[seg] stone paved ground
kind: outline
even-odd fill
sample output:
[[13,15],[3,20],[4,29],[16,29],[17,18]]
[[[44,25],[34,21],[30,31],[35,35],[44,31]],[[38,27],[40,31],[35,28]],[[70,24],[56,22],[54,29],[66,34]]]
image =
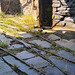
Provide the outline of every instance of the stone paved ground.
[[[8,41],[11,43],[7,43],[11,46],[10,47],[8,46],[9,51],[8,49],[8,51],[14,54],[15,54],[15,56],[31,65],[35,68],[41,70],[45,72],[49,75],[66,75],[63,73],[57,68],[58,67],[69,75],[75,75],[75,63],[72,63],[68,61],[58,58],[49,54],[49,53],[42,51],[39,50],[44,49],[45,49],[53,53],[66,58],[71,60],[75,62],[75,55],[73,55],[75,51],[75,43],[74,41],[75,39],[73,38],[72,42],[70,38],[70,40],[64,39],[54,34],[48,34],[47,36],[43,35],[41,36],[45,36],[45,38],[49,39],[49,40],[53,42],[51,43],[50,43],[40,38],[36,37],[35,37],[31,34],[27,33],[23,33],[22,35],[23,39],[18,42],[16,39],[14,42],[12,38],[12,41]],[[6,55],[2,55],[2,53],[0,53],[0,75],[10,75],[11,72],[11,75],[19,75],[19,73],[18,73],[11,68],[12,65],[13,67],[15,64],[20,71],[29,75],[41,75],[38,72],[32,69],[28,66],[16,59],[12,56],[7,54]],[[47,60],[36,54],[37,53],[33,51],[36,51],[43,55],[45,56],[43,57],[46,57],[54,63],[57,67],[53,66],[52,64],[47,61]],[[0,35],[0,37],[4,37],[5,39],[4,35]],[[11,38],[7,38],[4,40],[6,40]],[[38,47],[40,49],[38,49],[34,47]],[[1,41],[4,38],[0,39]],[[28,48],[31,47],[32,47],[32,49]],[[29,42],[25,42],[25,40],[27,41]],[[0,42],[1,43],[3,41]],[[29,44],[29,47],[28,46]]]

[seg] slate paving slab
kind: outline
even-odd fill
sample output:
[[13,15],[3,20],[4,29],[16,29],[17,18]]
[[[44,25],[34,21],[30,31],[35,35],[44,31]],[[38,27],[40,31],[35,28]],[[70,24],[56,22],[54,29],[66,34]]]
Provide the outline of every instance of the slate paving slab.
[[26,60],[26,62],[32,65],[36,68],[41,68],[47,66],[49,63],[45,60],[42,58],[38,56],[38,57],[33,58]]
[[64,75],[60,70],[55,67],[49,66],[46,68],[44,68],[44,70],[47,74],[48,72],[48,75]]
[[68,48],[72,50],[75,50],[75,43],[69,41],[64,39],[57,41],[54,42],[56,43],[63,47]]
[[11,69],[0,57],[0,75],[19,75]]
[[34,37],[29,33],[23,32],[18,34],[24,38],[29,38]]
[[75,64],[71,63],[72,62],[67,62],[63,60],[59,59],[54,59],[56,58],[49,57],[50,60],[61,69],[64,71],[65,71],[69,74],[67,75],[75,75]]
[[16,58],[17,57],[21,59],[26,59],[34,57],[35,55],[26,51],[22,51],[22,52],[16,54]]
[[18,44],[14,44],[12,45],[11,45],[9,49],[21,48],[25,46],[24,45]]
[[22,63],[18,60],[17,60],[13,57],[9,55],[7,56],[2,57],[9,63],[13,66],[15,65],[18,66],[18,70],[19,69],[23,72],[24,72],[29,75],[41,75],[39,73],[34,70],[30,69],[29,68],[28,66]]
[[39,45],[40,46],[44,48],[50,48],[51,46],[51,44],[45,41],[37,40],[32,40],[34,41],[29,41],[30,43]]
[[75,55],[74,57],[71,53],[64,50],[62,50],[56,53],[56,54],[60,56],[64,57],[73,61],[75,61]]
[[58,36],[54,34],[50,34],[48,37],[48,39],[53,40],[59,40],[62,39]]

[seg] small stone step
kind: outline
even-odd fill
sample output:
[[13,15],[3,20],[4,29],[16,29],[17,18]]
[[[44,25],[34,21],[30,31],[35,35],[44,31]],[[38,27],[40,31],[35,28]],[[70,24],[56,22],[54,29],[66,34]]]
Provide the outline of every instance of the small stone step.
[[44,48],[50,48],[51,46],[51,44],[45,41],[37,40],[32,40],[34,41],[30,41],[30,43],[39,45],[40,46]]
[[24,72],[29,75],[39,75],[39,73],[34,70],[30,69],[29,68],[28,66],[22,63],[18,60],[17,60],[13,57],[9,55],[7,56],[2,57],[9,63],[13,66],[15,65],[19,67],[17,68],[22,71],[23,72]]
[[64,75],[60,70],[55,67],[50,66],[46,68],[44,68],[44,70],[47,74],[48,72],[48,75]]
[[56,40],[60,40],[61,38],[60,37],[53,34],[50,34],[48,37],[48,39],[53,40],[53,41]]
[[22,51],[22,52],[16,54],[16,58],[17,57],[21,59],[26,59],[34,57],[35,55],[26,51]]
[[11,69],[0,57],[0,75],[19,75]]
[[55,41],[55,43],[61,46],[75,51],[75,43],[69,41],[64,39],[62,39],[58,41]]
[[23,46],[25,45],[18,44],[15,44],[11,45],[9,49],[21,48],[25,47]]
[[49,57],[50,60],[57,66],[64,71],[65,71],[69,74],[67,75],[75,75],[75,64],[71,63],[72,62],[67,62],[63,60],[59,59],[55,59],[55,57],[53,58],[54,57]]
[[64,57],[73,61],[75,61],[75,55],[74,57],[71,53],[64,50],[62,50],[57,53],[56,54],[60,56]]
[[20,36],[24,38],[29,38],[34,37],[29,33],[23,32],[18,34],[20,35]]
[[33,58],[26,60],[26,62],[32,65],[36,68],[41,68],[47,66],[49,63],[45,60],[42,58],[38,56],[38,57]]

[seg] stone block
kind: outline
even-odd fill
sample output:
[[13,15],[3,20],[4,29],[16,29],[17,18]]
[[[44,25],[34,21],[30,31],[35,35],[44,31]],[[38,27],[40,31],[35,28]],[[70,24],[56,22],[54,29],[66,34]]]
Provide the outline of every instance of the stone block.
[[29,75],[39,75],[39,73],[32,69],[29,69],[29,66],[28,66],[24,64],[18,60],[17,60],[13,57],[9,55],[2,58],[6,59],[5,60],[13,66],[15,65],[19,67],[17,68],[22,71],[23,72],[24,72]]
[[38,56],[38,57],[33,58],[26,60],[26,62],[32,65],[36,68],[41,68],[49,65],[49,63],[47,61],[42,58]]
[[21,59],[26,59],[34,57],[35,55],[26,51],[22,51],[22,52],[16,54],[16,58],[17,57]]

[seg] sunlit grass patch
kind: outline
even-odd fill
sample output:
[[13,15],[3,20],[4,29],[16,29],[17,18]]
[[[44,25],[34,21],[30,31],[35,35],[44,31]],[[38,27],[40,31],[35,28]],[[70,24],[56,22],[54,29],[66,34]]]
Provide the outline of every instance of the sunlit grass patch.
[[18,36],[18,34],[16,33],[21,32],[29,32],[34,28],[34,24],[36,24],[36,21],[34,20],[32,15],[24,15],[20,16],[8,15],[3,14],[4,16],[1,15],[0,20],[0,30],[1,28],[4,32],[8,32],[16,36]]

